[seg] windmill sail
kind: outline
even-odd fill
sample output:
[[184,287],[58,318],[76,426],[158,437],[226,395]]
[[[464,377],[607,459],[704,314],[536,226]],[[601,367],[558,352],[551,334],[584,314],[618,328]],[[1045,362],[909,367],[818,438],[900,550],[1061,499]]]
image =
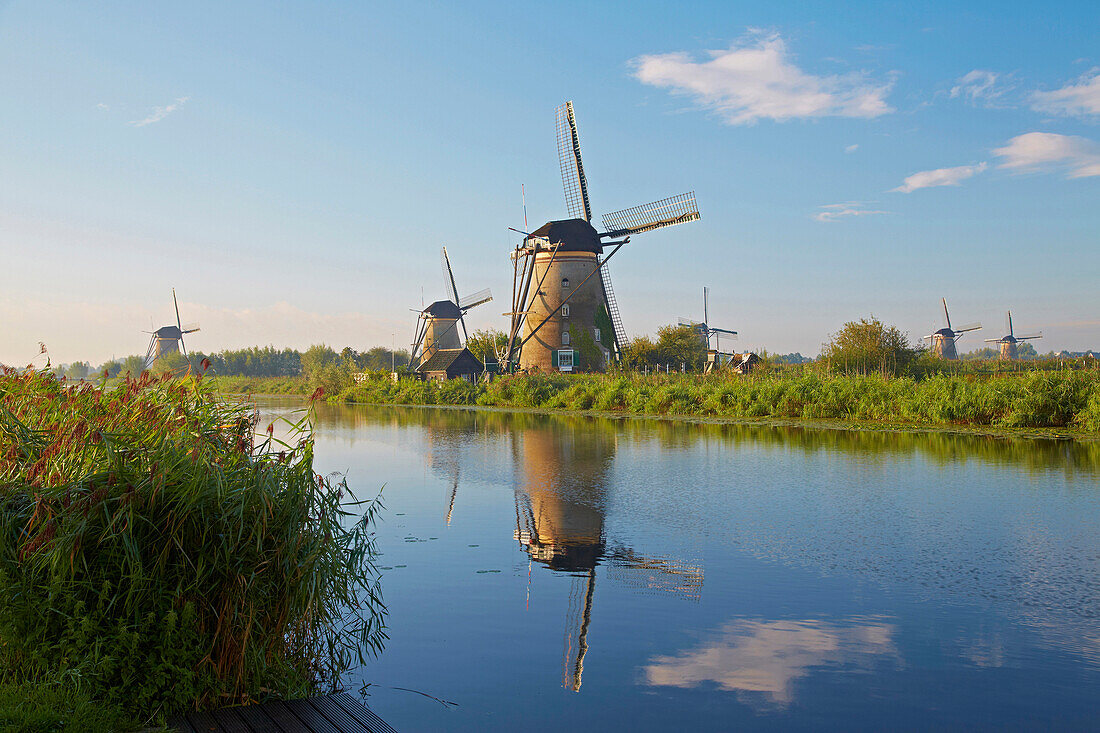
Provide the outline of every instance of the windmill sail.
[[607,232],[600,236],[613,237],[628,236],[701,219],[693,191],[646,204],[606,214],[601,219]]
[[557,141],[560,165],[567,208],[571,218],[591,221],[592,215],[587,189],[587,184],[582,163],[576,124],[572,103],[568,101],[557,108]]
[[[460,306],[458,293],[448,255],[445,245],[442,249],[442,262],[446,281],[450,288],[450,292],[456,306]],[[460,315],[459,319],[462,329],[464,338],[468,341],[468,335],[463,317]]]
[[459,300],[457,304],[463,311],[485,303],[493,300],[491,289],[487,288],[464,297]]

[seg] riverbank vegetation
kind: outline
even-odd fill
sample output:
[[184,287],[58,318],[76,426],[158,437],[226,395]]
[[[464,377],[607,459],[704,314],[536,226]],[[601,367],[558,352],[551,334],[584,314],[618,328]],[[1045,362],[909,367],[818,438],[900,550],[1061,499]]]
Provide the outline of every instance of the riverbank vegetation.
[[1070,428],[1100,432],[1100,373],[1093,360],[1064,361],[1049,360],[1026,371],[1007,371],[996,366],[1002,362],[951,362],[939,359],[909,342],[905,334],[871,317],[846,324],[823,346],[822,357],[811,364],[765,357],[749,376],[720,369],[707,374],[688,373],[688,366],[705,356],[704,343],[687,328],[664,328],[655,348],[676,351],[683,372],[624,372],[605,374],[510,375],[476,385],[459,380],[437,383],[406,379],[395,382],[378,374],[344,390],[339,397],[342,401],[393,404],[437,404],[619,412],[638,415],[674,415],[733,418],[835,419],[854,421],[887,421],[925,425],[962,425],[1022,428]]
[[[0,375],[0,727],[49,730],[115,730],[133,724],[161,723],[174,712],[280,697],[298,697],[333,686],[341,673],[379,650],[385,638],[383,607],[375,568],[371,523],[378,503],[351,504],[345,482],[321,478],[313,472],[313,443],[305,419],[290,428],[290,440],[256,439],[254,412],[246,405],[221,399],[209,380],[142,377],[108,389],[88,383],[67,383],[45,372],[4,370]],[[10,703],[30,688],[36,692],[21,708]]]
[[1032,428],[1069,427],[1091,432],[1100,431],[1100,372],[1082,370],[992,375],[933,375],[918,379],[907,377],[776,373],[745,377],[723,373],[708,375],[515,375],[476,385],[459,380],[441,383],[406,380],[395,382],[380,375],[345,390],[338,398],[346,402],[427,405],[474,405],[500,407],[618,412],[635,415],[683,415],[726,418],[834,419],[864,421],[888,421],[926,425],[958,425]]

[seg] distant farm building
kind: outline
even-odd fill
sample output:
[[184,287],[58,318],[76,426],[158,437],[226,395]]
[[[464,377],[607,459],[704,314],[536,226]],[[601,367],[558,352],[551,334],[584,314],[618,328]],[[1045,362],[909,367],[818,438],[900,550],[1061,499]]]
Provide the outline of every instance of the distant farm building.
[[422,378],[433,381],[444,381],[450,379],[461,378],[471,382],[476,382],[478,378],[485,370],[483,363],[479,360],[466,348],[459,349],[435,349],[428,358],[419,365],[416,370]]

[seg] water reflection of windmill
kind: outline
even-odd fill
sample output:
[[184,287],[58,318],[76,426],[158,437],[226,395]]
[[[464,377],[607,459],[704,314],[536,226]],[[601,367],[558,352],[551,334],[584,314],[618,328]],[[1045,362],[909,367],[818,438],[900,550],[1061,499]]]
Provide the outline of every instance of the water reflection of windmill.
[[441,256],[446,289],[452,298],[437,301],[420,311],[410,361],[418,371],[432,371],[430,362],[435,356],[452,358],[452,362],[461,356],[468,338],[464,317],[469,310],[492,300],[491,289],[485,289],[464,297],[459,297],[447,250],[443,247]]
[[181,352],[186,356],[186,348],[183,335],[199,331],[199,324],[189,324],[185,327],[181,325],[178,304],[174,288],[172,294],[177,320],[177,324],[165,326],[151,332],[151,337],[144,361],[144,368],[149,369],[155,361],[168,354]]
[[1032,334],[1018,336],[1014,335],[1011,311],[1007,311],[1006,324],[1007,334],[999,339],[986,339],[986,343],[998,343],[1000,351],[999,356],[1000,360],[1014,360],[1018,359],[1018,342],[1042,338],[1041,332]]
[[656,592],[669,592],[698,601],[704,574],[698,565],[670,561],[662,558],[646,558],[625,547],[606,548],[605,523],[607,476],[615,456],[617,433],[612,429],[601,430],[590,422],[579,425],[571,421],[552,420],[537,427],[529,428],[514,436],[518,441],[513,449],[518,475],[516,490],[516,538],[530,558],[554,570],[574,575],[564,638],[562,686],[580,691],[594,599],[597,565],[608,564],[616,578],[635,588]]
[[942,299],[946,326],[923,338],[931,342],[932,351],[935,355],[947,360],[958,360],[956,342],[964,333],[977,330],[982,328],[981,323],[973,323],[956,329],[952,328],[946,298]]

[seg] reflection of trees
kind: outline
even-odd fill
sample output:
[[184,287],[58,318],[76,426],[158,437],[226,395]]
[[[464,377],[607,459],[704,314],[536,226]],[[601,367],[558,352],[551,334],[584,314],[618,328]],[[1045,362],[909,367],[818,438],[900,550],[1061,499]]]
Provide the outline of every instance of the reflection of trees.
[[621,421],[623,438],[646,441],[656,438],[665,449],[690,449],[714,441],[729,445],[748,445],[797,450],[810,454],[825,451],[888,458],[918,455],[940,466],[967,460],[975,460],[998,466],[1019,466],[1031,472],[1059,471],[1071,475],[1100,475],[1100,441],[1087,441],[977,435],[959,433],[837,429],[778,425],[733,423],[692,423],[663,420],[628,419]]
[[431,426],[437,431],[473,431],[496,434],[518,432],[555,425],[560,427],[583,425],[585,433],[595,430],[633,440],[656,438],[664,449],[688,449],[713,441],[731,445],[746,444],[801,450],[807,453],[827,451],[874,456],[918,455],[941,466],[964,460],[976,460],[999,466],[1018,466],[1034,472],[1062,471],[1069,475],[1100,475],[1100,441],[1088,441],[976,435],[962,433],[840,429],[762,424],[688,422],[634,418],[619,419],[487,410],[320,404],[317,408],[317,421],[321,427],[340,428],[342,432],[368,425],[388,424],[399,428]]

